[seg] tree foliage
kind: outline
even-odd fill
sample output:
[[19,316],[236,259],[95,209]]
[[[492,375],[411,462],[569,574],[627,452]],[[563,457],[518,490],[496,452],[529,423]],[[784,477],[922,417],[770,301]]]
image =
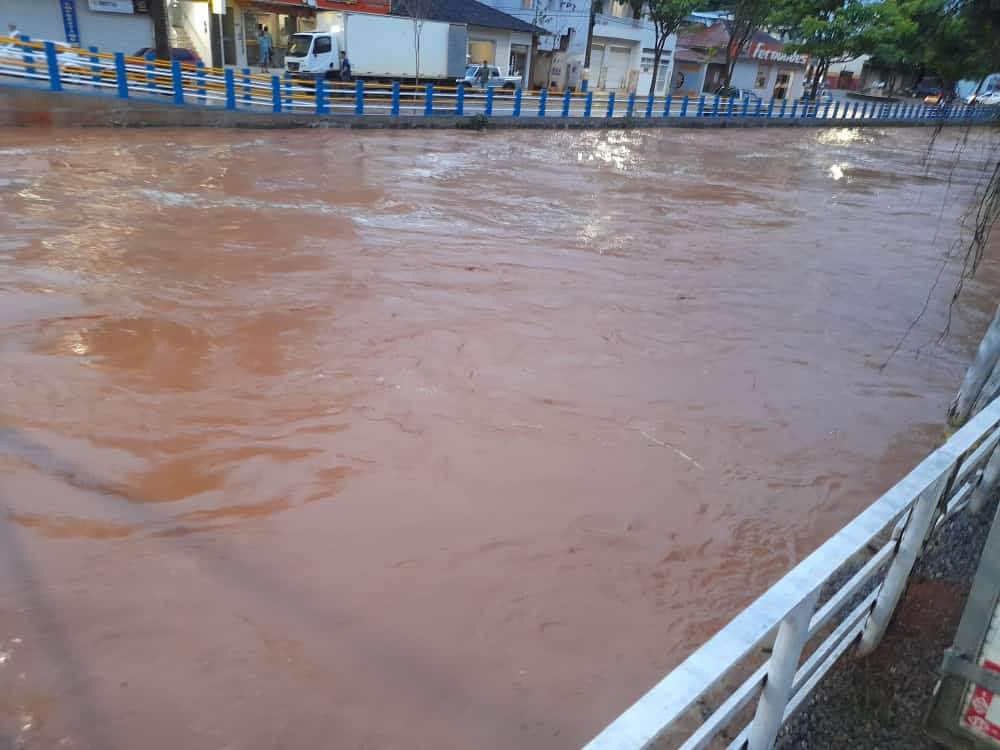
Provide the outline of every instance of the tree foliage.
[[655,36],[653,69],[648,94],[651,99],[654,95],[656,83],[659,71],[661,54],[670,35],[674,34],[683,23],[686,17],[696,10],[699,4],[698,0],[649,0],[647,9],[650,21],[653,23]]
[[732,17],[728,24],[730,37],[726,50],[726,60],[723,81],[725,85],[730,85],[734,67],[739,57],[746,49],[756,33],[766,24],[771,14],[773,3],[768,0],[732,0],[720,6],[729,11]]
[[876,6],[859,0],[782,0],[773,6],[768,19],[769,24],[787,34],[792,41],[786,46],[792,51],[806,53],[812,58],[813,74],[811,85],[811,96],[815,98],[817,89],[824,78],[831,62],[853,58],[867,51],[874,42],[878,11]]

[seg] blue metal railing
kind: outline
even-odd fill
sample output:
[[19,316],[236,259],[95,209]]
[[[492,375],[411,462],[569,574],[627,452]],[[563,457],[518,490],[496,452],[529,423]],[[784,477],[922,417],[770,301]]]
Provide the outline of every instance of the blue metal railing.
[[[855,101],[814,103],[804,99],[774,99],[673,96],[649,97],[630,92],[620,105],[614,92],[572,91],[477,89],[461,84],[456,86],[365,83],[360,80],[351,83],[301,80],[231,68],[215,69],[199,64],[188,65],[100,52],[92,47],[86,50],[20,37],[16,39],[0,38],[0,80],[28,79],[56,91],[86,90],[126,99],[136,95],[168,98],[176,106],[218,107],[233,111],[368,116],[467,116],[544,118],[659,119],[713,118],[731,120],[812,120],[830,124],[980,122],[997,120],[1000,108],[964,105],[935,106],[918,103]],[[549,97],[560,97],[549,106]]]

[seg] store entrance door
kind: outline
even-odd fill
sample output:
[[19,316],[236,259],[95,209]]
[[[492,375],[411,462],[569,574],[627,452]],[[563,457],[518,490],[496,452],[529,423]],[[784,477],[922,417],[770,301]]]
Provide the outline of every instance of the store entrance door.
[[791,88],[793,76],[791,72],[787,71],[779,71],[776,78],[776,83],[773,92],[773,99],[782,100],[787,98]]

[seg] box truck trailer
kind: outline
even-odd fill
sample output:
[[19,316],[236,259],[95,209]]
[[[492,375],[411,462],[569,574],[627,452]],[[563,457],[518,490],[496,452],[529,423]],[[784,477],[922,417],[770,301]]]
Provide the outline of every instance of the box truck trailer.
[[[416,79],[418,75],[414,23],[412,18],[347,12],[318,12],[315,32],[297,33],[291,36],[285,58],[285,70],[292,77],[335,79],[339,77],[339,51],[346,51],[354,79],[382,81]],[[424,20],[420,25],[419,77],[421,81],[441,82],[454,80],[463,75],[467,63],[468,34],[467,25]]]

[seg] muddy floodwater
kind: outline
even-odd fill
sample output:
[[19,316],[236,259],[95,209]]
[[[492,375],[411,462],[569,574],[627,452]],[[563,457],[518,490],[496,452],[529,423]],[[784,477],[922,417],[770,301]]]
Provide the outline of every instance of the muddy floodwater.
[[456,132],[0,131],[0,747],[126,750],[314,748],[572,748],[582,744],[766,587],[897,480],[940,440],[946,407],[995,305],[999,278],[988,261],[947,318],[960,262],[948,261],[973,191],[1000,142],[991,132],[918,129],[460,133]]

